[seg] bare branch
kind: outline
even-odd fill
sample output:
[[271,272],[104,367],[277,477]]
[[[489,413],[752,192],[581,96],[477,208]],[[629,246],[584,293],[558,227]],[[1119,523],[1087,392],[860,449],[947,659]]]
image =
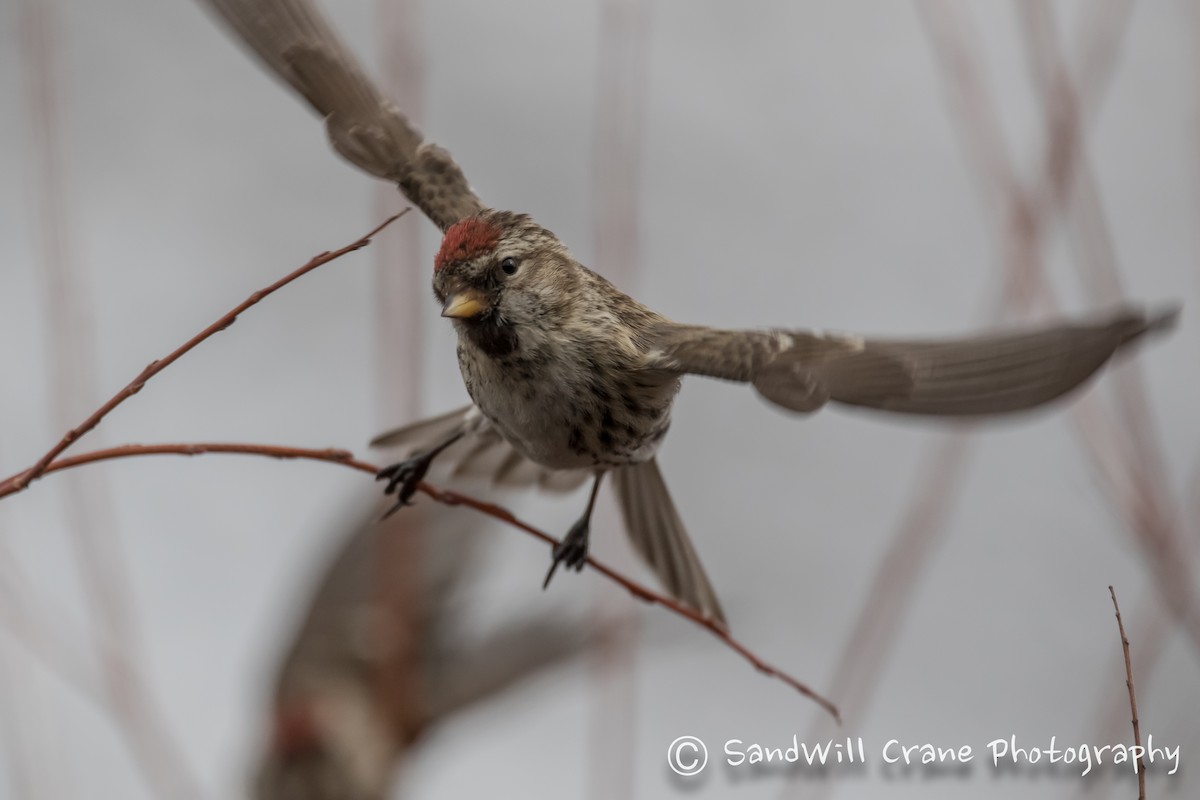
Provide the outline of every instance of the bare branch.
[[[325,263],[366,246],[379,231],[406,213],[408,209],[388,219],[360,239],[338,250],[321,254],[285,277],[252,295],[163,359],[152,362],[129,384],[67,434],[31,467],[0,482],[0,498],[19,493],[45,474],[100,461],[136,456],[169,454],[193,456],[208,453],[247,454],[278,458],[314,460],[340,464],[375,476],[379,467],[356,459],[350,451],[335,449],[312,449],[244,443],[194,443],[149,445],[129,444],[56,460],[71,444],[96,426],[111,410],[139,391],[146,382],[209,337],[233,324],[241,313],[275,291]],[[652,591],[589,557],[585,563],[645,602],[662,606],[712,633],[761,672],[783,682],[818,704],[840,723],[840,715],[835,705],[800,681],[764,661],[735,639],[716,621],[703,616],[670,598]],[[434,500],[449,506],[466,506],[525,531],[552,546],[558,543],[556,539],[520,520],[504,508],[422,482],[418,489]]]
[[[352,453],[338,449],[312,449],[249,443],[173,443],[150,445],[130,444],[86,453],[52,462],[42,469],[41,475],[101,461],[137,456],[166,454],[192,456],[213,453],[254,455],[285,459],[304,459],[339,464],[374,476],[380,470],[377,466],[355,459]],[[733,637],[717,621],[701,615],[671,598],[653,591],[613,570],[589,556],[585,562],[592,569],[625,589],[638,599],[664,608],[706,630],[764,674],[788,685],[823,708],[840,724],[840,713],[833,703],[794,677],[763,660]],[[421,492],[438,502],[448,506],[464,506],[526,532],[552,547],[558,543],[557,539],[521,520],[501,506],[422,482],[418,487]],[[19,492],[24,488],[12,479],[0,485],[0,498]]]
[[[1130,655],[1130,644],[1125,632],[1114,588],[1111,584],[1109,590],[1112,599],[1121,639],[1122,645],[1132,718],[1132,724],[1134,735],[1134,744],[1141,752],[1141,745],[1140,728],[1136,702]],[[1143,758],[1139,756],[1137,760],[1137,768],[1139,791],[1139,800],[1145,800],[1145,766]]]
[[0,497],[21,491],[44,474],[52,462],[75,441],[97,426],[104,417],[124,401],[141,390],[147,381],[205,340],[232,325],[240,314],[274,292],[324,264],[367,246],[375,235],[410,210],[406,209],[389,218],[358,240],[335,251],[320,254],[298,269],[267,287],[259,290],[162,359],[151,362],[138,376],[77,426],[69,431],[30,468],[0,482]]

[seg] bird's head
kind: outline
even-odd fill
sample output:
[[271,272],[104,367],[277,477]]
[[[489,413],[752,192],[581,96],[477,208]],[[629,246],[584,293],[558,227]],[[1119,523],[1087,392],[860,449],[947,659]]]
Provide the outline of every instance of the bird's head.
[[433,290],[442,306],[442,316],[453,319],[460,331],[501,326],[531,326],[543,328],[566,310],[573,300],[577,266],[556,236],[532,221],[527,215],[488,210],[456,222],[447,229],[434,262]]

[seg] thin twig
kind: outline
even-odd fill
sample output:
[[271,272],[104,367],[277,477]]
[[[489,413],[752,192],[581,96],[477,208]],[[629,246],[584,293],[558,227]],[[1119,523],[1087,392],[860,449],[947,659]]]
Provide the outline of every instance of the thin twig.
[[[201,443],[146,445],[132,444],[104,449],[56,460],[66,448],[97,425],[112,409],[139,391],[148,380],[209,337],[233,324],[241,313],[275,291],[325,263],[366,246],[377,233],[410,210],[406,209],[388,219],[357,241],[338,250],[320,254],[295,271],[251,296],[163,359],[152,362],[133,381],[66,435],[31,467],[0,482],[0,498],[21,492],[44,474],[99,461],[135,456],[168,454],[193,456],[208,453],[249,454],[278,458],[315,460],[341,464],[374,475],[379,467],[355,459],[349,451],[334,449],[311,449],[237,443]],[[787,684],[822,707],[840,723],[840,715],[835,705],[795,678],[767,663],[735,639],[714,620],[705,617],[667,597],[649,590],[589,557],[586,562],[594,569],[645,602],[660,605],[706,629],[763,673]],[[519,528],[553,546],[558,543],[556,539],[521,521],[502,507],[423,483],[418,488],[433,499],[447,505],[463,505]]]
[[[841,720],[840,713],[834,704],[795,678],[766,663],[734,638],[715,620],[708,618],[664,595],[658,594],[627,578],[593,559],[589,556],[586,563],[598,572],[624,588],[636,597],[648,603],[660,605],[706,629],[749,662],[758,670],[787,684],[822,707],[840,724]],[[451,491],[422,484],[421,491],[438,501],[448,505],[464,505],[518,528],[553,546],[558,545],[558,540],[520,520],[502,507]]]
[[[181,455],[190,456],[212,453],[260,455],[283,459],[298,459],[326,461],[346,464],[360,470],[378,472],[378,468],[370,464],[355,460],[352,453],[346,450],[330,448],[316,449],[236,443],[170,443],[152,445],[130,444],[93,451],[60,459],[47,466],[45,474],[80,466],[85,464],[125,457],[151,455]],[[10,493],[0,486],[0,498]]]
[[[1132,719],[1132,724],[1134,735],[1134,745],[1141,753],[1141,746],[1140,727],[1136,703],[1134,684],[1131,663],[1130,644],[1125,632],[1119,607],[1114,588],[1111,584],[1109,590],[1112,600],[1118,625],[1122,645]],[[1139,800],[1145,800],[1145,767],[1144,760],[1140,755],[1137,760],[1137,768],[1139,791]]]
[[179,358],[213,335],[231,326],[240,314],[274,292],[322,265],[367,246],[375,235],[411,209],[406,209],[390,217],[358,240],[337,250],[320,254],[298,269],[272,284],[255,292],[245,300],[162,359],[153,361],[132,381],[77,426],[69,431],[30,468],[0,482],[0,497],[23,489],[43,475],[51,463],[76,440],[97,426],[104,417],[120,404],[141,390],[145,383]]
[[[285,459],[303,459],[339,464],[374,476],[380,470],[377,466],[354,458],[349,451],[338,449],[312,449],[260,444],[236,443],[171,443],[151,445],[130,444],[85,453],[51,462],[43,468],[42,475],[101,461],[145,455],[178,455],[193,456],[211,453],[254,455]],[[659,605],[705,629],[761,672],[788,685],[823,708],[840,724],[840,713],[835,705],[799,680],[766,662],[734,638],[715,620],[701,615],[671,598],[653,591],[613,570],[589,556],[585,561],[591,568],[647,603]],[[557,539],[521,520],[503,507],[423,482],[417,488],[433,500],[448,506],[464,506],[526,532],[553,547],[559,543]],[[0,498],[19,492],[24,488],[10,480],[0,485]]]

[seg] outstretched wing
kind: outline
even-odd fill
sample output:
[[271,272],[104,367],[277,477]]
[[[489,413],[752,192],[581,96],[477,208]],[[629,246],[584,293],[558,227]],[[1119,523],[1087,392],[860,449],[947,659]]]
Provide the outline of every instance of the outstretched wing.
[[505,440],[474,405],[468,405],[445,414],[385,433],[373,439],[370,446],[393,451],[401,460],[438,444],[453,433],[462,432],[463,436],[438,455],[433,464],[434,472],[452,478],[460,477],[489,479],[494,485],[506,488],[537,486],[550,491],[563,492],[573,490],[594,474],[591,470],[550,470],[524,457]]
[[294,88],[325,120],[328,135],[334,148],[347,160],[371,174],[397,183],[403,194],[444,231],[455,222],[484,209],[449,152],[425,139],[390,100],[383,97],[310,0],[203,0],[259,58],[265,66]]
[[1147,333],[1165,329],[1175,323],[1178,308],[1151,315],[1126,308],[1100,319],[990,334],[954,340],[895,341],[794,331],[729,331],[664,324],[652,337],[662,368],[750,383],[770,402],[793,411],[810,412],[831,401],[901,413],[929,415],[985,415],[1021,411],[1049,402],[1083,383],[1115,353]]

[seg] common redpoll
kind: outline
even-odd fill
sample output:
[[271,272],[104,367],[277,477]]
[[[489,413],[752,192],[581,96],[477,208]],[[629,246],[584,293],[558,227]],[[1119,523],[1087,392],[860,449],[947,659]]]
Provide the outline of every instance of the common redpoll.
[[669,425],[671,407],[683,374],[695,374],[749,383],[768,401],[793,412],[813,412],[829,401],[909,414],[957,416],[1013,413],[1049,402],[1082,383],[1116,352],[1148,332],[1168,328],[1177,313],[1122,309],[1092,320],[949,341],[891,341],[790,330],[727,331],[675,323],[637,303],[573,259],[560,240],[526,216],[484,208],[449,154],[424,138],[376,88],[307,0],[208,0],[265,64],[290,84],[323,116],[334,149],[360,168],[391,181],[446,234],[434,264],[434,291],[457,331],[460,368],[473,405],[377,438],[375,444],[405,448],[411,457],[380,472],[399,507],[407,502],[435,458],[453,460],[459,472],[487,472],[501,483],[570,488],[594,476],[586,512],[555,549],[547,583],[560,562],[579,570],[587,554],[589,520],[602,477],[611,472],[632,544],[673,595],[703,613],[723,622],[722,611],[668,494],[654,458]]
[[434,459],[456,445],[460,460],[479,458],[478,448],[505,442],[510,450],[496,469],[497,480],[527,461],[546,469],[594,475],[588,507],[555,550],[547,582],[560,562],[579,570],[587,555],[590,514],[603,475],[612,472],[632,543],[673,594],[703,612],[721,620],[719,604],[668,495],[654,458],[669,426],[672,403],[685,373],[751,383],[761,396],[790,412],[813,412],[829,401],[902,413],[951,416],[999,414],[1029,409],[1059,397],[1087,379],[1115,352],[1147,332],[1171,324],[1175,310],[1150,316],[1127,308],[1092,321],[943,341],[893,341],[780,329],[731,331],[675,323],[643,306],[573,259],[559,239],[525,215],[487,210],[453,224],[446,233],[434,264],[433,291],[457,330],[459,368],[474,405],[439,419],[437,426],[422,424],[379,437],[373,444],[414,447],[416,455],[379,473],[403,506]]

